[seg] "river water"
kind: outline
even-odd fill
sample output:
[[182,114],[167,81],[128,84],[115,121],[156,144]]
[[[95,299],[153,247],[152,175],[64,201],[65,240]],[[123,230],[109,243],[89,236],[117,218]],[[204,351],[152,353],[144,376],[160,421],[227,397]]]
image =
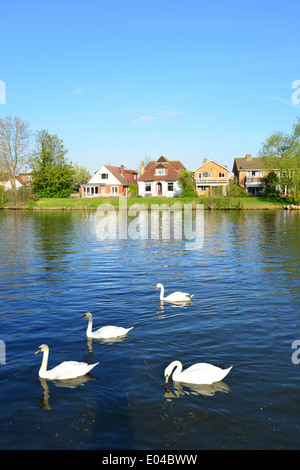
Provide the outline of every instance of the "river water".
[[[201,248],[188,250],[185,239],[102,239],[95,229],[95,211],[24,211],[2,210],[0,214],[0,419],[0,449],[168,449],[294,449],[300,447],[300,396],[299,213],[294,211],[204,211],[204,243]],[[210,386],[188,386],[170,381],[166,388],[163,374],[165,367],[175,359],[180,360],[185,368],[196,362],[208,362],[223,368],[234,366],[223,382]],[[101,362],[90,374],[76,381],[47,381],[37,377],[42,357],[34,354],[42,342],[50,347],[49,369],[66,360]],[[87,321],[81,318],[86,311],[93,312],[94,329],[109,324],[133,328],[127,336],[118,341],[86,340]],[[179,290],[194,294],[192,305],[161,304],[154,286],[159,282],[165,285],[166,294]]]

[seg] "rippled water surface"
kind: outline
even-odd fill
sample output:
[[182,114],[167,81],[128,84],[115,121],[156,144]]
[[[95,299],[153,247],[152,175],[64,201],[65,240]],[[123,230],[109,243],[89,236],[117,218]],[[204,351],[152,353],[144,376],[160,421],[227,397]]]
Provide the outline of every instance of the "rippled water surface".
[[[95,228],[95,212],[89,211],[0,211],[0,337],[1,341],[0,388],[0,448],[8,449],[287,449],[300,447],[300,357],[292,343],[300,338],[299,285],[299,213],[290,211],[206,211],[204,216],[205,232],[204,247],[198,250],[187,250],[185,240],[100,239]],[[177,358],[186,368],[196,362],[210,362],[223,368],[234,366],[222,383],[213,386],[191,387],[170,382],[166,389],[163,374],[165,367]],[[90,375],[76,381],[56,382],[39,379],[38,372],[42,357],[34,353],[42,342],[50,346],[49,368],[65,360],[100,362]],[[124,339],[113,342],[87,341],[85,334],[87,323],[80,318],[88,311],[93,313],[95,328],[108,324],[134,328]],[[193,303],[187,306],[161,305],[155,287],[158,282],[163,283],[167,294],[179,289],[194,294]]]

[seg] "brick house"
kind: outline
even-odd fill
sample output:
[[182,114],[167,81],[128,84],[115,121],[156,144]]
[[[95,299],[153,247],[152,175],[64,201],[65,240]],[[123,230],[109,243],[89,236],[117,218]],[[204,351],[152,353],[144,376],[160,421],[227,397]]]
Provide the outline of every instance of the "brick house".
[[[237,183],[251,195],[263,195],[265,190],[265,184],[261,180],[261,178],[267,175],[271,170],[269,169],[265,169],[264,161],[263,158],[257,157],[253,158],[251,154],[247,154],[244,158],[235,158],[232,171]],[[279,172],[274,168],[273,170],[278,174]]]
[[218,187],[222,189],[223,194],[225,194],[225,189],[228,184],[229,180],[229,171],[227,167],[218,163],[213,160],[209,160],[209,161],[205,158],[202,165],[194,170],[194,175],[196,190],[199,196],[210,196],[213,192],[213,188]]
[[20,173],[19,176],[19,178],[26,187],[31,187],[32,182],[33,178],[33,177],[31,173]]
[[128,189],[131,183],[137,184],[137,172],[134,170],[126,170],[123,164],[119,167],[108,165],[102,165],[100,169],[96,171],[88,183],[80,185],[80,197],[111,197],[128,196]]

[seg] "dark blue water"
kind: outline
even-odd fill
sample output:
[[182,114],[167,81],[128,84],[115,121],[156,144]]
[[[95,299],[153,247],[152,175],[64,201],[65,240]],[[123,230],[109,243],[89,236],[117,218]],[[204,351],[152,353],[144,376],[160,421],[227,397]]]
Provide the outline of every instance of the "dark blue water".
[[[0,449],[291,449],[300,447],[300,366],[292,360],[292,343],[300,338],[299,283],[299,213],[290,211],[205,211],[205,243],[201,250],[186,250],[185,240],[100,240],[95,231],[95,213],[91,211],[0,211],[0,338],[6,348],[6,361],[0,365]],[[165,388],[163,369],[176,358],[186,367],[196,362],[209,362],[224,368],[232,365],[233,369],[220,386],[192,387],[171,383]],[[64,383],[40,380],[38,374],[42,356],[33,354],[42,342],[50,346],[49,368],[65,360],[100,362],[90,375],[76,382]],[[87,322],[81,319],[86,310],[93,313],[95,328],[108,324],[135,328],[122,341],[112,342],[87,341],[85,334]],[[181,307],[160,303],[155,288],[157,282],[163,283],[167,293],[182,290],[195,294],[192,305]]]

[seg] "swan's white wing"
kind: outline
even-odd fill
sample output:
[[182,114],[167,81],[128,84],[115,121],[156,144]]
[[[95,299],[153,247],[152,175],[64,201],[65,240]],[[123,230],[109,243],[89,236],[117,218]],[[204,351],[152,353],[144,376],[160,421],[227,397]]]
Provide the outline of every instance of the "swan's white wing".
[[133,327],[126,329],[122,327],[120,327],[108,325],[97,330],[91,335],[95,338],[107,338],[107,339],[116,337],[123,336],[129,331],[130,331]]
[[178,291],[176,292],[175,292],[166,297],[165,300],[175,301],[190,300],[191,297],[193,297],[189,294]]
[[84,362],[70,361],[65,361],[60,364],[47,372],[46,374],[48,378],[53,379],[62,379],[75,378],[84,375],[90,371],[94,367],[99,363],[90,365]]
[[229,373],[231,367],[224,370],[216,366],[206,363],[198,363],[191,366],[187,369],[181,372],[181,381],[189,383],[202,384],[209,384],[220,381]]

